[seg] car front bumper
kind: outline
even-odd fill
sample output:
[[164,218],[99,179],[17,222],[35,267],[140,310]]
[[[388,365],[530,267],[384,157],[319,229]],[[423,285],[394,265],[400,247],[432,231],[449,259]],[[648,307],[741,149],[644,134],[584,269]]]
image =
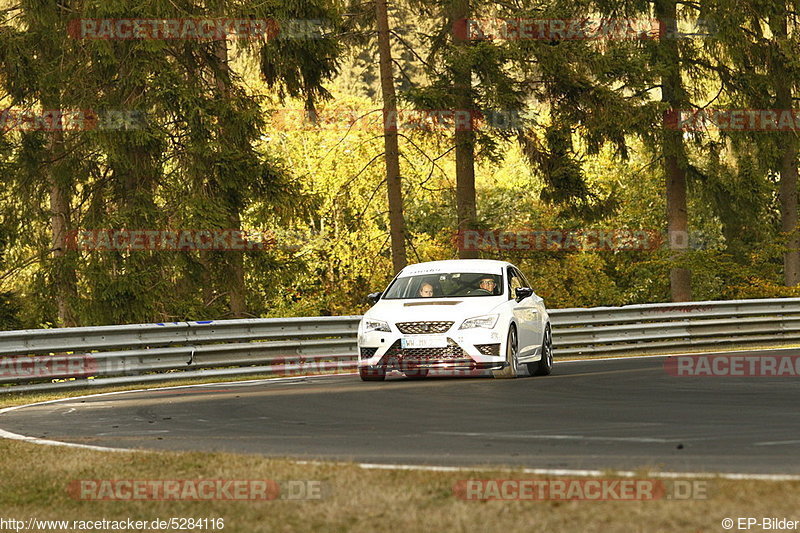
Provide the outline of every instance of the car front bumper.
[[401,334],[395,326],[391,325],[392,332],[372,331],[358,336],[359,355],[359,367],[380,367],[388,369],[409,370],[418,368],[452,370],[496,370],[506,366],[505,355],[505,332],[498,327],[494,329],[476,328],[465,330],[451,329],[438,335],[447,338],[447,347],[425,348],[402,348],[402,338],[417,338],[418,335]]

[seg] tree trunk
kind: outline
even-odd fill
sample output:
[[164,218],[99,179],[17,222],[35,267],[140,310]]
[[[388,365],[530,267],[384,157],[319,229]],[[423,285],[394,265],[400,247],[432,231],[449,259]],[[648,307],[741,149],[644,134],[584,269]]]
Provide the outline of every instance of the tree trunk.
[[[688,248],[688,219],[686,181],[686,160],[682,132],[669,125],[666,114],[662,130],[663,135],[662,151],[666,188],[668,231],[672,259],[678,261],[682,258]],[[679,113],[682,105],[686,101],[681,78],[681,66],[676,38],[662,38],[660,45],[662,73],[662,102],[668,104],[670,113]],[[690,301],[692,297],[691,290],[691,271],[685,268],[672,267],[670,274],[671,301],[677,302]],[[657,18],[666,24],[666,35],[677,35],[677,12],[675,0],[655,0],[655,13]]]
[[[77,296],[77,283],[74,256],[76,252],[67,249],[67,237],[71,230],[70,193],[69,178],[61,170],[64,164],[64,140],[62,131],[56,127],[49,135],[48,148],[50,163],[47,168],[50,191],[51,246],[52,254],[52,268],[58,316],[58,325],[62,327],[78,326],[73,307],[73,303]],[[43,108],[61,111],[56,98],[48,102],[43,102]]]
[[[798,218],[797,207],[798,195],[797,191],[798,175],[797,160],[798,152],[796,139],[793,134],[787,137],[786,145],[781,156],[780,169],[780,181],[779,190],[782,232],[788,233],[787,250],[784,255],[784,284],[789,287],[797,285],[800,280],[800,237],[797,230]],[[791,107],[782,107],[783,110]]]
[[[456,200],[459,236],[463,236],[464,232],[475,229],[477,220],[474,161],[475,136],[472,127],[473,121],[469,120],[469,127],[459,126],[456,120],[455,143],[456,173]],[[467,55],[463,53],[453,66],[454,88],[456,113],[465,112],[472,114],[474,105],[472,97],[472,69],[459,60]],[[468,45],[469,36],[458,28],[462,25],[456,22],[469,18],[470,12],[469,0],[453,0],[451,7],[451,21],[452,35],[456,48],[463,51]],[[459,258],[478,258],[477,250],[468,250],[463,245],[459,249]],[[464,242],[461,237],[457,242]]]
[[[780,181],[779,188],[781,231],[787,235],[787,250],[784,254],[784,284],[789,287],[797,285],[800,280],[800,236],[797,231],[798,217],[798,169],[797,165],[798,151],[798,141],[795,132],[781,133],[782,149],[779,162]],[[774,38],[771,66],[771,78],[774,82],[776,97],[776,108],[789,111],[792,107],[792,87],[783,55],[778,48],[778,42],[787,39],[787,29],[786,14],[782,12],[770,17],[770,25]]]
[[376,0],[376,16],[378,32],[378,42],[380,61],[380,73],[383,102],[383,113],[385,156],[391,248],[393,267],[395,273],[399,272],[407,263],[405,244],[405,236],[406,232],[403,209],[402,179],[400,174],[397,123],[397,114],[396,97],[393,76],[388,17],[386,0]]
[[[230,252],[223,252],[225,277],[229,296],[229,308],[232,318],[243,318],[247,315],[245,278],[244,273],[244,258],[242,253],[232,251]],[[219,182],[219,177],[215,177],[217,186],[213,188],[220,195],[227,213],[227,221],[231,229],[241,231],[240,203],[237,199],[238,195],[235,186]],[[220,69],[224,72],[229,73],[227,40],[219,40],[214,42],[214,51],[219,63]],[[230,97],[230,89],[224,76],[216,76],[216,87],[225,98]],[[226,125],[222,123],[220,134],[224,141],[228,136],[225,130]]]

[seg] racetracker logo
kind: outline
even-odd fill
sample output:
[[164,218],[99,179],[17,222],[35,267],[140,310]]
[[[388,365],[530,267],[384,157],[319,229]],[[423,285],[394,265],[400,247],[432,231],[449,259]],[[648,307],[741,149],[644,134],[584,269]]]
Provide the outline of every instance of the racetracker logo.
[[265,250],[275,245],[276,240],[270,233],[227,229],[195,230],[78,230],[67,233],[67,248],[85,251],[141,251],[145,250],[168,251],[181,251],[204,250],[226,251]]
[[92,376],[98,372],[98,362],[93,356],[73,354],[69,355],[16,356],[0,357],[0,379],[9,378],[28,378],[32,379],[41,378],[74,377],[73,378]]
[[430,132],[437,131],[474,131],[491,129],[500,130],[517,130],[525,123],[518,111],[508,110],[488,110],[484,111],[460,109],[434,109],[385,111],[378,109],[324,108],[318,110],[313,118],[303,109],[279,109],[271,112],[272,127],[285,131],[309,130],[362,131],[383,132],[408,131]]
[[485,18],[483,19],[462,19],[455,22],[454,33],[457,37],[466,40],[536,40],[559,41],[564,40],[635,39],[651,38],[659,36],[659,25],[657,20],[643,19],[538,19],[514,18]]
[[800,377],[800,355],[749,355],[721,354],[719,355],[684,355],[665,358],[664,368],[669,375],[680,377]]
[[507,251],[595,251],[654,250],[664,242],[659,231],[652,230],[608,229],[584,229],[577,230],[459,230],[456,234],[456,242],[459,249],[474,251],[502,250]]
[[708,109],[680,110],[670,110],[665,115],[665,125],[670,129],[685,131],[704,131],[713,129],[723,131],[795,132],[800,129],[800,110],[788,109]]
[[83,110],[31,110],[5,109],[0,114],[0,128],[1,132],[16,131],[30,132],[35,131],[94,131],[139,130],[146,126],[145,116],[143,112],[134,110],[107,110],[103,111]]
[[484,18],[482,19],[460,19],[454,22],[453,31],[455,37],[464,40],[538,40],[553,41],[669,39],[707,37],[717,32],[707,20],[681,21],[666,19],[628,18],[533,19],[529,18]]
[[332,373],[336,374],[345,373],[351,373],[357,370],[357,361],[351,360],[342,360],[339,358],[328,356],[307,356],[293,355],[286,357],[280,357],[273,360],[270,364],[271,370],[273,374],[284,377],[314,375]]
[[277,481],[265,479],[247,480],[208,479],[192,480],[165,480],[161,479],[143,480],[98,480],[89,479],[85,480],[74,480],[67,485],[67,492],[73,499],[94,501],[99,500],[126,501],[132,500],[155,501],[202,501],[225,500],[256,501],[281,500],[319,500],[323,498],[325,486],[318,480],[293,480]]
[[326,24],[322,19],[292,19],[288,20],[262,19],[200,18],[178,18],[176,19],[74,19],[69,22],[67,30],[70,37],[81,40],[222,40],[230,38],[239,39],[310,39],[323,37]]
[[703,480],[686,481],[682,480],[621,479],[497,479],[479,480],[458,480],[453,488],[454,496],[464,500],[486,501],[493,500],[509,501],[518,500],[541,501],[632,501],[708,499],[708,482]]

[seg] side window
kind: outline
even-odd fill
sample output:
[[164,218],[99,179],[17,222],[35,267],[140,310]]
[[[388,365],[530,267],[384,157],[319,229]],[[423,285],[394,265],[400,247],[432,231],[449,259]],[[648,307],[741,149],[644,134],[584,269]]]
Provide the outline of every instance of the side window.
[[509,267],[508,270],[509,295],[509,299],[515,298],[516,294],[515,289],[523,286],[520,278],[518,274],[515,269]]
[[521,283],[523,287],[533,288],[528,281],[524,276],[519,270],[515,268],[514,271],[519,278]]

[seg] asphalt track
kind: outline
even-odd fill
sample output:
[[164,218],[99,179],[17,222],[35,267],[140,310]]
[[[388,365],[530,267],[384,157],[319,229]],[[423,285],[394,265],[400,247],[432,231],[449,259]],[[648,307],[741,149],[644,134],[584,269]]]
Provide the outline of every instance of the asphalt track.
[[393,464],[464,466],[519,466],[548,469],[653,469],[678,472],[725,472],[771,474],[800,474],[800,392],[798,378],[673,377],[664,370],[664,357],[557,363],[552,376],[497,380],[489,378],[436,378],[414,381],[399,377],[380,383],[364,383],[356,376],[319,377],[196,386],[71,399],[13,410],[0,415],[0,428],[13,433],[52,440],[117,448],[223,451],[299,458]]

